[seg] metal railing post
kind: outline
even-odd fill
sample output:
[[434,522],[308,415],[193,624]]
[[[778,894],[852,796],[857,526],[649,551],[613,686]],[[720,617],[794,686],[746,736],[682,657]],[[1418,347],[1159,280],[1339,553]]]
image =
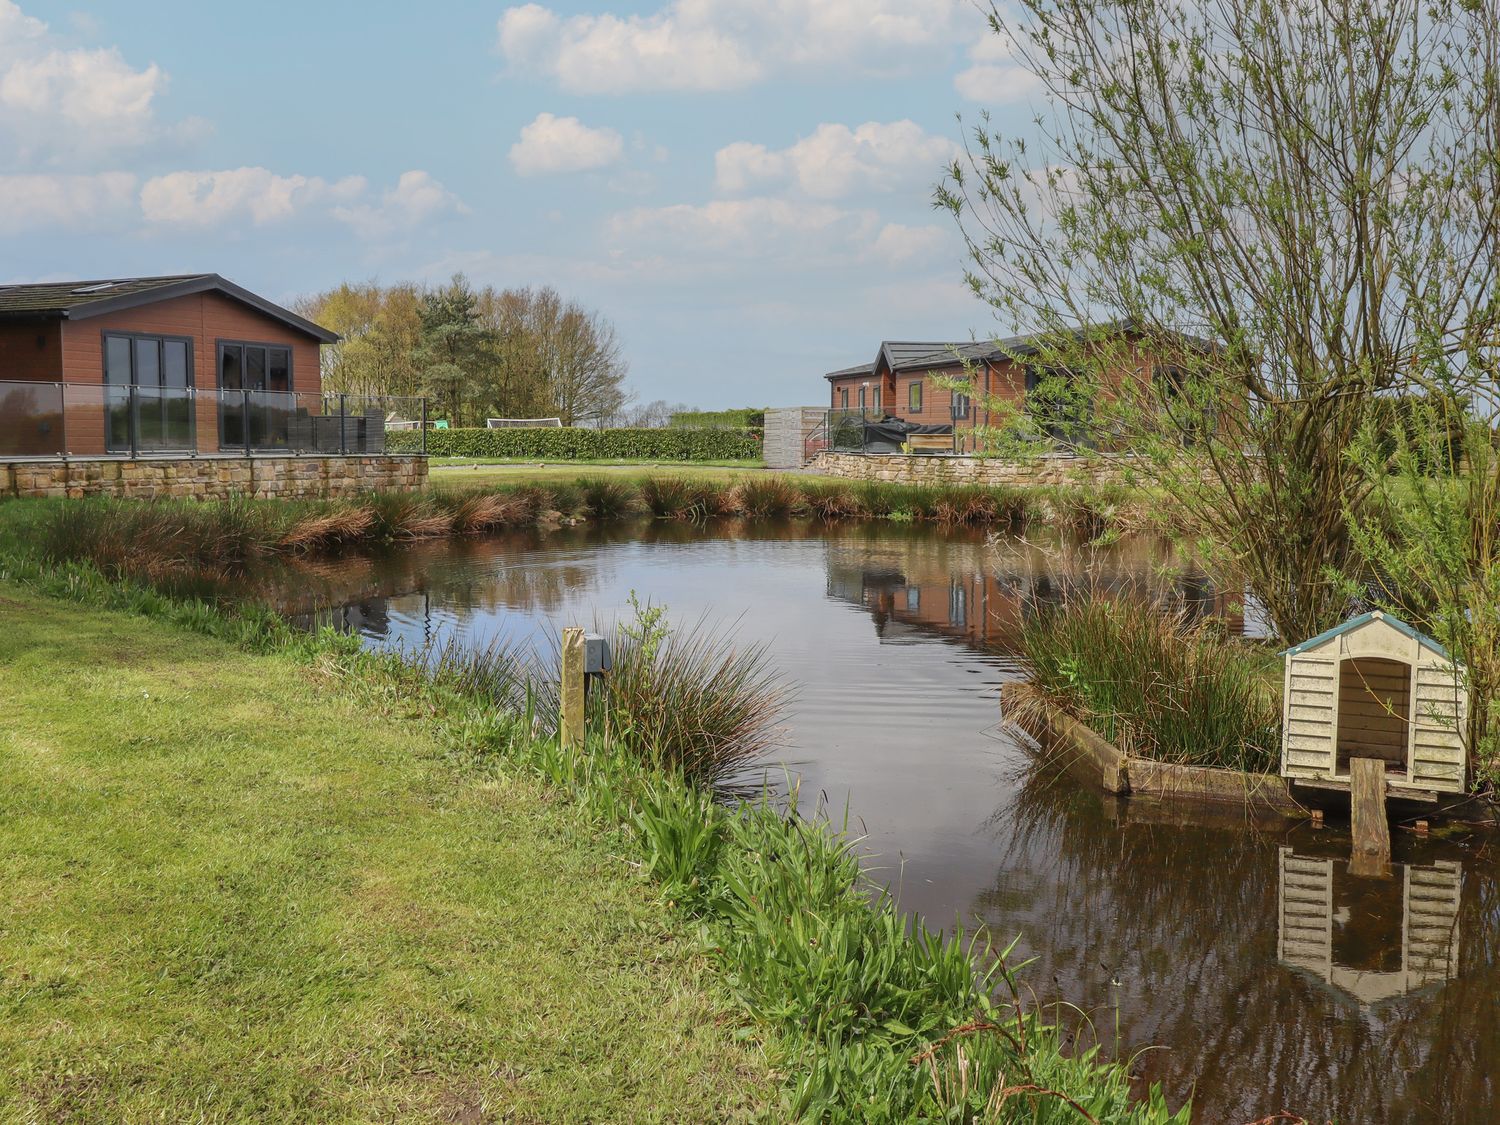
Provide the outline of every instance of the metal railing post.
[[420,444],[420,451],[423,456],[427,456],[427,424],[428,420],[427,399],[424,395],[420,400],[421,405],[420,416],[419,431],[421,435]]
[[251,455],[251,428],[250,405],[250,391],[246,387],[242,391],[243,402],[242,415],[242,422],[244,453],[248,459]]
[[347,427],[348,423],[347,398],[346,393],[341,392],[338,397],[339,439],[339,451],[341,456],[347,456]]
[[66,383],[59,383],[60,425],[59,445],[64,457],[70,456],[71,452],[67,438],[67,420],[68,416]]
[[129,453],[132,459],[138,458],[138,413],[137,388],[132,382],[127,389],[127,430]]

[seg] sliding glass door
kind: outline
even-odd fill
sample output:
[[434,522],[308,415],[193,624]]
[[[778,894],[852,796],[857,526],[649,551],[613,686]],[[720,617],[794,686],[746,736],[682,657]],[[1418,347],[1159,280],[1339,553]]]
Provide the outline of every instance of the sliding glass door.
[[106,448],[111,452],[189,452],[195,448],[192,382],[191,341],[185,338],[107,332],[103,338],[106,427]]
[[286,450],[289,445],[290,424],[295,412],[295,400],[292,390],[291,352],[289,347],[263,344],[219,342],[217,360],[220,401],[220,446],[227,449],[242,448],[253,450]]

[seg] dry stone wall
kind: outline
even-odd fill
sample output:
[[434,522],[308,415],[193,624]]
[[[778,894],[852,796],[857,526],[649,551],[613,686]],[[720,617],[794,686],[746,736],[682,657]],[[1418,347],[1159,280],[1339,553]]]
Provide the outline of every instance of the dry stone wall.
[[233,457],[211,456],[179,459],[109,459],[56,462],[0,462],[0,496],[44,498],[99,496],[147,499],[161,497],[205,499],[251,498],[324,499],[352,496],[373,491],[418,491],[426,486],[429,465],[424,457],[376,456],[322,457]]
[[1096,457],[1050,456],[1022,461],[957,455],[883,454],[838,453],[825,451],[816,455],[809,465],[809,472],[850,480],[926,484],[975,484],[988,486],[1106,484],[1122,483],[1126,470],[1119,462]]

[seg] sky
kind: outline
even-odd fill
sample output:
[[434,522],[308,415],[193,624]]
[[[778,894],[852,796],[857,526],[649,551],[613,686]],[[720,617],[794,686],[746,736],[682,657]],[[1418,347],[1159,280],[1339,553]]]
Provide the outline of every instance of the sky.
[[1035,93],[971,0],[623,0],[603,3],[343,2],[112,0],[107,3],[0,0],[0,282],[215,272],[281,303],[350,280],[441,282],[460,270],[478,285],[549,285],[610,317],[619,331],[637,400],[665,399],[702,407],[819,405],[826,395],[823,372],[872,359],[882,339],[966,339],[1004,331],[963,285],[964,249],[953,217],[931,208],[932,188],[983,109],[1003,128],[1025,128]]

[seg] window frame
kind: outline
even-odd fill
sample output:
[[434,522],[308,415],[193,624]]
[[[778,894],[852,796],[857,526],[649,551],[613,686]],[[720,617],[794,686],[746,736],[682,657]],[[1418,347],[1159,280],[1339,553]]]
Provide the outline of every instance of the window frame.
[[229,347],[241,348],[241,377],[243,382],[245,366],[243,348],[260,348],[266,351],[266,372],[270,370],[270,350],[284,350],[287,354],[287,388],[283,391],[272,391],[268,388],[230,388],[235,391],[249,389],[258,393],[296,393],[295,349],[290,343],[273,341],[221,338],[215,338],[215,358],[214,381],[215,388],[221,391],[225,389],[221,384],[224,348]]
[[971,405],[971,396],[959,392],[953,392],[952,416],[956,420],[966,420],[970,417]]
[[[101,386],[140,386],[135,380],[135,343],[139,340],[155,340],[158,346],[159,373],[165,370],[165,342],[178,342],[186,345],[186,379],[185,388],[195,388],[194,337],[174,333],[140,332],[112,329],[103,329],[100,334],[101,350]],[[112,337],[124,339],[131,341],[131,382],[122,384],[113,384],[108,381],[108,340]],[[159,388],[164,385],[159,382],[155,385]]]
[[908,384],[908,413],[918,414],[922,412],[924,403],[923,378],[918,377]]

